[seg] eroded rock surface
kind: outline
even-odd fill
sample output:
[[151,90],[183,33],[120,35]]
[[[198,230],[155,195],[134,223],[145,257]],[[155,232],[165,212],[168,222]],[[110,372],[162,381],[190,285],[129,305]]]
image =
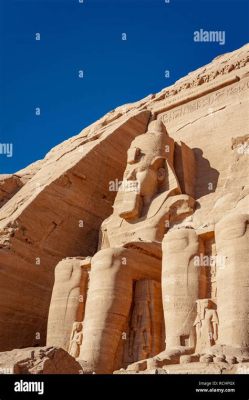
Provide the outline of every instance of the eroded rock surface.
[[1,353],[0,354],[0,373],[4,374],[8,374],[12,373],[17,374],[78,374],[82,373],[80,364],[63,349],[54,347],[39,347],[35,348],[19,349]]

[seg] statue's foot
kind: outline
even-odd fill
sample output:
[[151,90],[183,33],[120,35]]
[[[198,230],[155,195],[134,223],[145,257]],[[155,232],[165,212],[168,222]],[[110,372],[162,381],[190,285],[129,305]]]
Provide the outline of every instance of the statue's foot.
[[240,362],[249,362],[249,351],[248,347],[231,346],[225,345],[220,345],[218,344],[213,346],[205,352],[213,355],[215,363],[216,362],[223,362],[225,359],[225,362],[231,363]]
[[143,371],[149,369],[161,368],[166,365],[174,364],[178,364],[180,362],[180,358],[181,356],[193,353],[193,349],[188,347],[188,348],[184,346],[180,346],[178,347],[173,349],[169,349],[164,351],[153,357],[145,360],[138,361],[134,363],[129,365],[127,368],[128,371],[132,371],[136,372]]
[[215,345],[205,351],[200,353],[200,357],[199,361],[208,363],[212,362],[217,363],[223,363],[234,364],[244,362],[249,362],[249,352],[247,348],[243,348],[223,345]]
[[180,362],[180,358],[184,355],[188,355],[192,353],[193,353],[193,348],[191,348],[183,346],[180,346],[175,348],[169,349],[167,349],[160,353],[156,356],[147,360],[147,368],[150,369],[157,368],[161,368],[166,365],[175,364],[181,363]]
[[193,354],[185,355],[181,355],[180,358],[180,364],[187,364],[195,362],[199,362],[200,360],[200,354],[195,353]]
[[131,364],[127,367],[127,371],[131,371],[135,373],[138,372],[143,371],[147,369],[147,361],[149,360],[142,360],[135,362]]
[[173,364],[186,364],[194,362],[208,363],[225,363],[230,365],[245,362],[249,362],[249,353],[248,349],[243,349],[234,347],[222,346],[215,345],[205,351],[198,353],[194,353],[193,348],[187,348],[182,346],[177,348],[173,349],[166,350],[151,358],[144,360],[138,361],[128,366],[127,369],[129,371],[137,372],[159,368],[163,368],[165,366]]
[[236,356],[227,355],[222,353],[217,354],[208,352],[206,353],[202,353],[199,358],[199,361],[203,363],[220,363],[235,364],[239,362]]

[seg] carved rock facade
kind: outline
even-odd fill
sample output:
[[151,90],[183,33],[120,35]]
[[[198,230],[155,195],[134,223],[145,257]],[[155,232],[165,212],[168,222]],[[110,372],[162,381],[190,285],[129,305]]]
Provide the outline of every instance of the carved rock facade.
[[158,94],[149,96],[139,102],[119,107],[76,136],[56,147],[27,174],[27,178],[19,184],[21,177],[13,177],[8,197],[3,197],[0,221],[0,236],[1,296],[0,317],[6,321],[0,329],[0,350],[5,351],[17,347],[44,345],[61,347],[77,360],[84,373],[133,373],[159,370],[173,373],[189,371],[219,373],[225,369],[237,373],[249,361],[249,258],[249,212],[249,187],[248,183],[249,161],[249,132],[248,108],[249,76],[248,71],[249,49],[248,44],[237,51],[218,57],[210,64],[192,73]]

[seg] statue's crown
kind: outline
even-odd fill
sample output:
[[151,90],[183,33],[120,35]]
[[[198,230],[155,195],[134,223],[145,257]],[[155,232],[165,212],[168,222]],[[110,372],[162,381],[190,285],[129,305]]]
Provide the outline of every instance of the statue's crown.
[[154,120],[149,123],[148,128],[148,133],[159,134],[165,134],[167,137],[168,135],[166,128],[161,119],[157,120]]

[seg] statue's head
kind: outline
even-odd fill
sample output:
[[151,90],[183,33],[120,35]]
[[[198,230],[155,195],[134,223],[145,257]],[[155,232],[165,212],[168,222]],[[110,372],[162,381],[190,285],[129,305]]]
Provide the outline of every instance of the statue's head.
[[165,162],[166,158],[166,146],[168,136],[164,124],[160,121],[156,120],[149,123],[148,130],[145,134],[140,135],[133,140],[127,154],[127,165],[124,173],[123,182],[125,183],[124,187],[123,202],[119,215],[124,218],[129,219],[137,217],[139,213],[139,209],[150,202],[155,194],[163,190],[166,178],[166,166]]
[[197,313],[201,316],[202,320],[204,318],[205,310],[208,309],[213,309],[215,308],[215,304],[214,303],[211,299],[205,298],[204,299],[200,299],[196,300],[197,308]]
[[80,322],[75,322],[74,325],[74,329],[78,332],[80,332],[82,329],[82,323]]

